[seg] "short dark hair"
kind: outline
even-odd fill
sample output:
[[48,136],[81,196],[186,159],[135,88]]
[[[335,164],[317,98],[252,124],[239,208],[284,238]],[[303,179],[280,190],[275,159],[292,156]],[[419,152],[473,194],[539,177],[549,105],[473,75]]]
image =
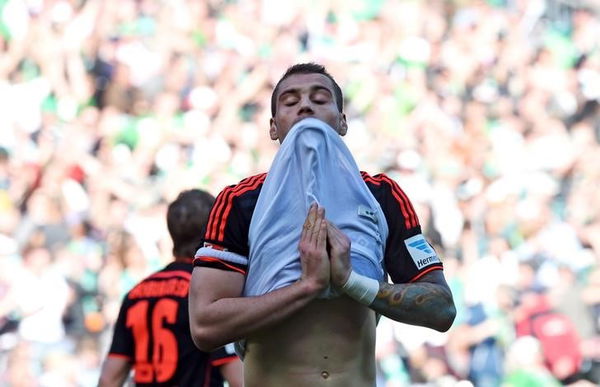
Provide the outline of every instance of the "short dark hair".
[[210,193],[199,189],[192,189],[181,192],[175,200],[169,204],[167,212],[167,227],[173,242],[173,254],[175,258],[193,258],[197,249],[203,239],[209,213],[215,199]]
[[276,96],[281,82],[290,76],[296,74],[310,74],[315,73],[324,75],[331,80],[333,85],[334,97],[340,113],[343,113],[343,94],[340,87],[332,76],[327,71],[323,65],[312,63],[302,63],[293,65],[289,67],[277,83],[272,93],[271,100],[271,113],[274,118],[276,111]]

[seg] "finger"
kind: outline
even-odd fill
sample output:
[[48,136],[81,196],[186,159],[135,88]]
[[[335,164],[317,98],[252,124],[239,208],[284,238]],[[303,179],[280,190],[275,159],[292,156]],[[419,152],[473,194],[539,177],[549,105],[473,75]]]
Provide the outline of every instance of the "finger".
[[322,224],[324,221],[324,217],[325,209],[322,207],[318,207],[316,211],[316,215],[315,222],[313,225],[312,233],[311,237],[311,241],[317,244],[320,232],[321,232]]
[[303,225],[301,234],[301,238],[305,238],[307,236],[311,237],[312,230],[314,226],[316,214],[316,205],[314,202],[310,207],[307,216]]
[[327,240],[329,244],[330,247],[329,247],[331,251],[337,251],[339,248],[339,241],[336,234],[335,235],[335,230],[332,228],[330,223],[328,221],[326,230],[327,232]]
[[328,229],[327,227],[328,236],[330,243],[336,247],[340,246],[341,247],[342,247],[348,243],[349,241],[348,237],[338,228],[333,224],[329,222],[328,223]]
[[306,228],[303,226],[301,230],[301,235],[300,240],[302,240],[306,239],[308,233]]
[[323,219],[321,219],[319,226],[319,231],[317,234],[317,247],[320,251],[326,248],[327,234],[327,222]]
[[317,216],[318,206],[316,203],[314,203],[310,206],[307,218],[310,223],[313,224],[314,224],[315,221]]
[[327,222],[327,230],[329,234],[335,234],[336,229],[334,225],[330,222]]
[[325,208],[323,207],[318,207],[317,205],[316,217],[315,221],[319,221],[324,220],[325,216]]
[[306,237],[310,235],[310,230],[308,226],[308,221],[306,220],[301,229],[301,240],[306,239]]
[[329,222],[329,226],[331,230],[331,233],[337,238],[341,240],[344,239],[345,234],[341,231],[342,230],[335,225],[336,224],[330,223]]
[[338,242],[340,239],[340,232],[335,225],[329,222],[327,224],[327,230],[330,241],[334,242]]

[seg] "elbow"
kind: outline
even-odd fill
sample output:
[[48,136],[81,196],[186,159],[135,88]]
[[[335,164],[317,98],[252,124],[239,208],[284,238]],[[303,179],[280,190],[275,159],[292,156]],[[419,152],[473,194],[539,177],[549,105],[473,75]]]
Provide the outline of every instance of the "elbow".
[[217,343],[215,339],[215,335],[210,332],[210,329],[200,326],[194,323],[190,328],[192,340],[196,347],[202,351],[206,352],[210,352],[215,350],[221,346]]
[[224,332],[218,330],[218,328],[212,325],[208,325],[197,322],[190,324],[190,331],[192,340],[196,347],[202,351],[207,352],[211,352],[227,344],[230,341],[222,340]]
[[216,341],[218,334],[213,327],[214,325],[210,323],[210,312],[205,309],[197,310],[191,302],[189,313],[189,327],[192,341],[199,350],[206,352],[210,352],[220,347]]
[[435,308],[435,316],[432,320],[436,322],[432,328],[440,332],[447,332],[452,326],[455,320],[457,313],[452,294],[449,288],[444,294],[444,296],[439,299],[440,303],[438,308]]
[[451,302],[440,311],[436,312],[435,324],[432,328],[440,332],[447,332],[451,327],[455,319],[456,315],[456,309],[454,303]]

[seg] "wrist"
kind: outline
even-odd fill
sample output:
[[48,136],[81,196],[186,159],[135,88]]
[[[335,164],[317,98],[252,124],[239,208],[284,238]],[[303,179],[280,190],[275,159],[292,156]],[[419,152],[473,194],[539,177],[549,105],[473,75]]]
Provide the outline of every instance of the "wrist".
[[297,282],[302,290],[303,295],[309,298],[313,298],[319,295],[323,290],[327,288],[327,285],[323,285],[322,283],[318,281],[305,278],[302,278]]
[[362,304],[368,306],[372,303],[379,291],[379,281],[359,274],[351,270],[347,278],[347,279],[341,287],[341,290],[348,296]]
[[347,271],[342,274],[335,275],[332,273],[331,279],[334,286],[341,288],[342,287],[347,283],[350,276],[352,272],[352,268],[348,268]]

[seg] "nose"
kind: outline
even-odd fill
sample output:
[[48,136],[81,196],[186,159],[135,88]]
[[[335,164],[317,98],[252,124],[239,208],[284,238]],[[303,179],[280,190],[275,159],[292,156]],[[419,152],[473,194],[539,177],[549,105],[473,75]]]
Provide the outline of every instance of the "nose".
[[300,101],[299,106],[298,114],[300,115],[305,114],[313,114],[314,112],[312,108],[312,103],[309,97],[310,96],[303,96]]

